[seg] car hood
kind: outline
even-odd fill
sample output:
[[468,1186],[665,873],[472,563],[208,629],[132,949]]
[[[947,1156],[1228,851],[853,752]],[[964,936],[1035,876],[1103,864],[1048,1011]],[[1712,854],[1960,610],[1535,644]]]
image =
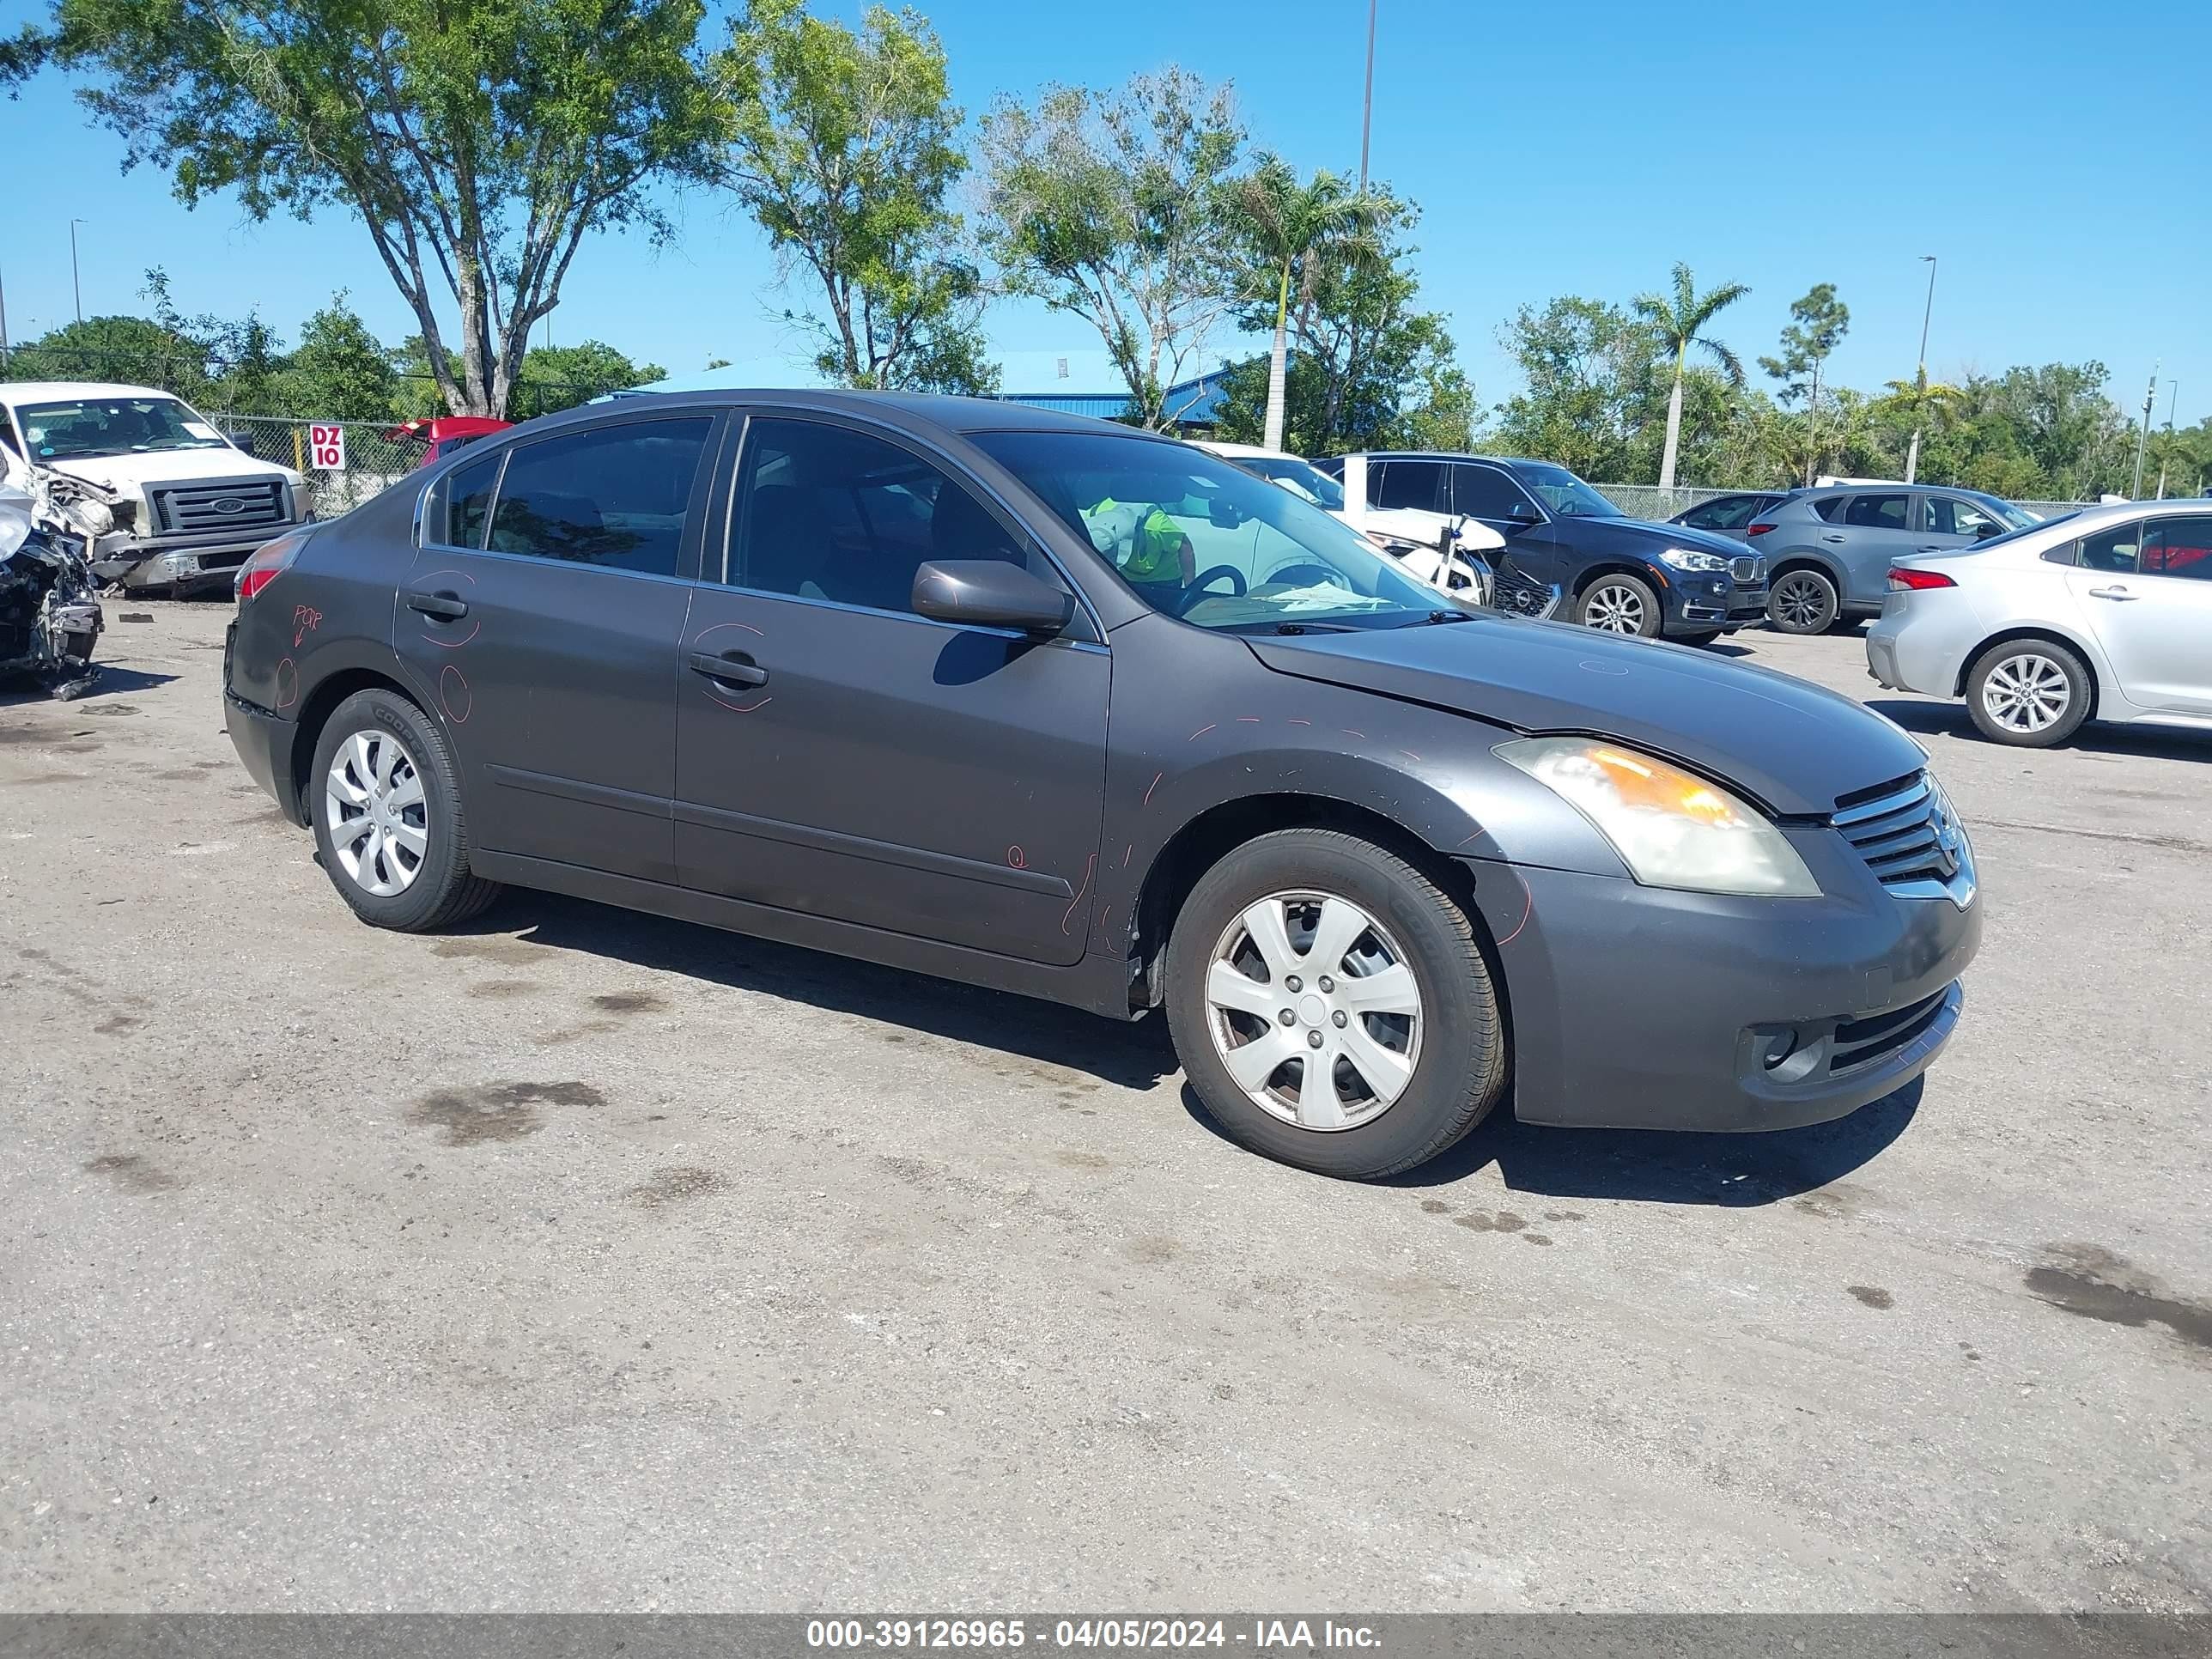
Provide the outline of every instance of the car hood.
[[274,477],[297,483],[297,476],[286,468],[260,460],[234,449],[199,448],[42,460],[40,465],[110,489],[133,489],[147,484],[218,480],[228,481]]
[[1926,765],[1925,752],[1898,726],[1846,697],[1786,675],[1713,657],[1698,649],[1613,636],[1571,624],[1479,617],[1455,624],[1248,640],[1261,663],[1276,672],[1455,710],[1523,733],[1586,732],[1607,736],[1680,763],[1733,786],[1780,817],[1825,816],[1842,796],[1908,775]]
[[1731,557],[1741,556],[1745,551],[1744,544],[1710,532],[1676,523],[1663,523],[1626,518],[1580,520],[1583,522],[1603,525],[1609,530],[1652,538],[1667,546],[1711,552]]

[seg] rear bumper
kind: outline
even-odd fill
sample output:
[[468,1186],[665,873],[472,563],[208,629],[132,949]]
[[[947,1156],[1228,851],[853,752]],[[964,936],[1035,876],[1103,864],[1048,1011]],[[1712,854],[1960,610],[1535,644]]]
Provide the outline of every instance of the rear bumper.
[[1904,1086],[1929,1066],[1957,1024],[1964,999],[1959,979],[1979,945],[1981,905],[1893,898],[1868,877],[1865,894],[1794,902],[1670,892],[1615,878],[1474,861],[1478,897],[1502,958],[1514,1049],[1516,1115],[1527,1121],[1588,1127],[1733,1132],[1784,1129],[1838,1119]]
[[225,725],[234,746],[250,776],[276,804],[288,819],[300,827],[307,827],[292,769],[293,744],[298,730],[294,722],[236,696],[229,690],[229,663],[235,622],[226,636],[223,691]]

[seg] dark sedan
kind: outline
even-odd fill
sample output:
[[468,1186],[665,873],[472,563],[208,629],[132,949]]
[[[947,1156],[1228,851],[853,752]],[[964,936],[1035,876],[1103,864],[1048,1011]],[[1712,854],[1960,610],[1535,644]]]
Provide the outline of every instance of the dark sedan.
[[[1369,501],[1373,507],[1422,508],[1475,519],[1501,534],[1506,544],[1498,562],[1528,580],[1560,588],[1566,597],[1564,616],[1604,631],[1703,643],[1763,617],[1767,602],[1765,560],[1725,537],[1679,525],[1634,520],[1570,470],[1552,463],[1527,459],[1419,452],[1382,452],[1367,455]],[[1340,478],[1346,457],[1322,463]]]
[[1511,1094],[1522,1118],[1564,1124],[1763,1130],[1838,1117],[1923,1072],[1953,1030],[1980,927],[1971,852],[1917,745],[1893,724],[1825,690],[1680,649],[1473,611],[1401,575],[1358,536],[1308,503],[1187,445],[1013,404],[858,393],[724,392],[624,400],[499,433],[338,519],[272,543],[242,571],[226,669],[228,725],[245,765],[315,843],[337,891],[364,921],[410,931],[451,927],[492,902],[501,883],[559,891],[1052,1000],[1123,1020],[1163,1007],[1193,1089],[1231,1135],[1273,1158],[1341,1176],[1381,1177],[1433,1158]]

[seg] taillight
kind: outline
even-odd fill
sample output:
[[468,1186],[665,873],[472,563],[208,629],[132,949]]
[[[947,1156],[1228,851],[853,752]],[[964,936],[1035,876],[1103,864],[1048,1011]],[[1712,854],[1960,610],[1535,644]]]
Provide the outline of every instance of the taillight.
[[1956,584],[1951,577],[1936,571],[1898,568],[1892,568],[1888,573],[1888,585],[1891,589],[1899,591],[1937,589],[1955,587]]
[[278,538],[258,549],[240,568],[234,581],[235,597],[241,605],[255,596],[294,562],[307,536],[296,532]]
[[1771,522],[1754,523],[1747,527],[1744,533],[1748,537],[1762,536],[1774,531],[1777,527],[1776,524]]

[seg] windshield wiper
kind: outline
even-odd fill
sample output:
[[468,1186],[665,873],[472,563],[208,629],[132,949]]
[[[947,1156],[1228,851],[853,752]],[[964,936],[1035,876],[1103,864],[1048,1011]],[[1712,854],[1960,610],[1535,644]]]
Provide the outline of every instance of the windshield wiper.
[[1475,620],[1470,613],[1456,610],[1431,610],[1411,622],[1401,625],[1407,627],[1466,622]]
[[1271,631],[1278,635],[1295,636],[1315,632],[1344,632],[1352,630],[1347,624],[1318,622],[1298,622],[1285,620],[1271,624]]

